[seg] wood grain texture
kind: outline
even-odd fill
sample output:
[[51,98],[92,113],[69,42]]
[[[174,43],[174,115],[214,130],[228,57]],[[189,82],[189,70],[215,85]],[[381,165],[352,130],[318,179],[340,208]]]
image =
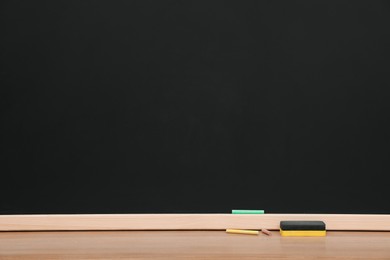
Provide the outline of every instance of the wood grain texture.
[[0,232],[0,259],[14,260],[27,259],[38,259],[42,260],[53,259],[198,259],[295,259],[339,259],[390,259],[390,232],[353,232],[329,231],[326,237],[281,237],[277,231],[272,231],[272,236],[261,234],[257,236],[249,235],[228,234],[223,231],[85,231],[83,232]]
[[278,230],[280,221],[283,220],[321,220],[325,222],[327,230],[382,231],[390,231],[390,215],[363,215],[341,214],[272,214],[250,215],[220,214],[100,214],[87,214],[83,215],[0,215],[0,231],[7,231],[68,230],[221,230],[229,228],[246,229],[263,229]]

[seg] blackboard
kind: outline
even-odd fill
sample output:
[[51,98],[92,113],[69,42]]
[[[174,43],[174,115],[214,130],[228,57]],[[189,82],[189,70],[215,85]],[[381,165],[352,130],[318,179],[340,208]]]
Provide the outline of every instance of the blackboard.
[[262,209],[270,213],[390,213],[388,181],[390,146],[390,80],[390,3],[385,1],[94,1],[2,1],[0,11],[0,29],[1,165],[0,214],[75,213],[228,213],[233,209]]

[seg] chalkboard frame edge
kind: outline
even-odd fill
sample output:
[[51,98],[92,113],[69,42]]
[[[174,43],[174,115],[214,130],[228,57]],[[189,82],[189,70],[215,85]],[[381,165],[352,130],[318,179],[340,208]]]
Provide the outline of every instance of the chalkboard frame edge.
[[271,230],[279,230],[280,221],[285,220],[321,220],[325,222],[327,230],[358,231],[390,231],[390,214],[254,214],[173,214],[38,214],[34,215],[0,215],[0,231],[84,231],[145,230],[223,230],[229,228],[252,229],[260,229],[265,228]]

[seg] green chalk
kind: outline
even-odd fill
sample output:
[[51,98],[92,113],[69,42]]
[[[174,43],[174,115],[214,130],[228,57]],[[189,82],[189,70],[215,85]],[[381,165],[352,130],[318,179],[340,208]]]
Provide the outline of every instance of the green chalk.
[[264,210],[232,210],[232,214],[264,214]]

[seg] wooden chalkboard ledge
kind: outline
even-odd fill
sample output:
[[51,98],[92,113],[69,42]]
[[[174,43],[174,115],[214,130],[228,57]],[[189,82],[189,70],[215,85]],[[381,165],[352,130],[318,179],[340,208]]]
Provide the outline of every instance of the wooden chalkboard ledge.
[[390,231],[390,215],[374,214],[274,214],[252,215],[216,214],[79,214],[66,214],[58,215],[54,214],[42,215],[0,215],[0,231],[36,231],[61,230],[65,231],[88,230],[221,230],[229,228],[254,229],[259,229],[264,228],[272,230],[278,230],[280,220],[321,220],[325,222],[327,230],[376,231]]

